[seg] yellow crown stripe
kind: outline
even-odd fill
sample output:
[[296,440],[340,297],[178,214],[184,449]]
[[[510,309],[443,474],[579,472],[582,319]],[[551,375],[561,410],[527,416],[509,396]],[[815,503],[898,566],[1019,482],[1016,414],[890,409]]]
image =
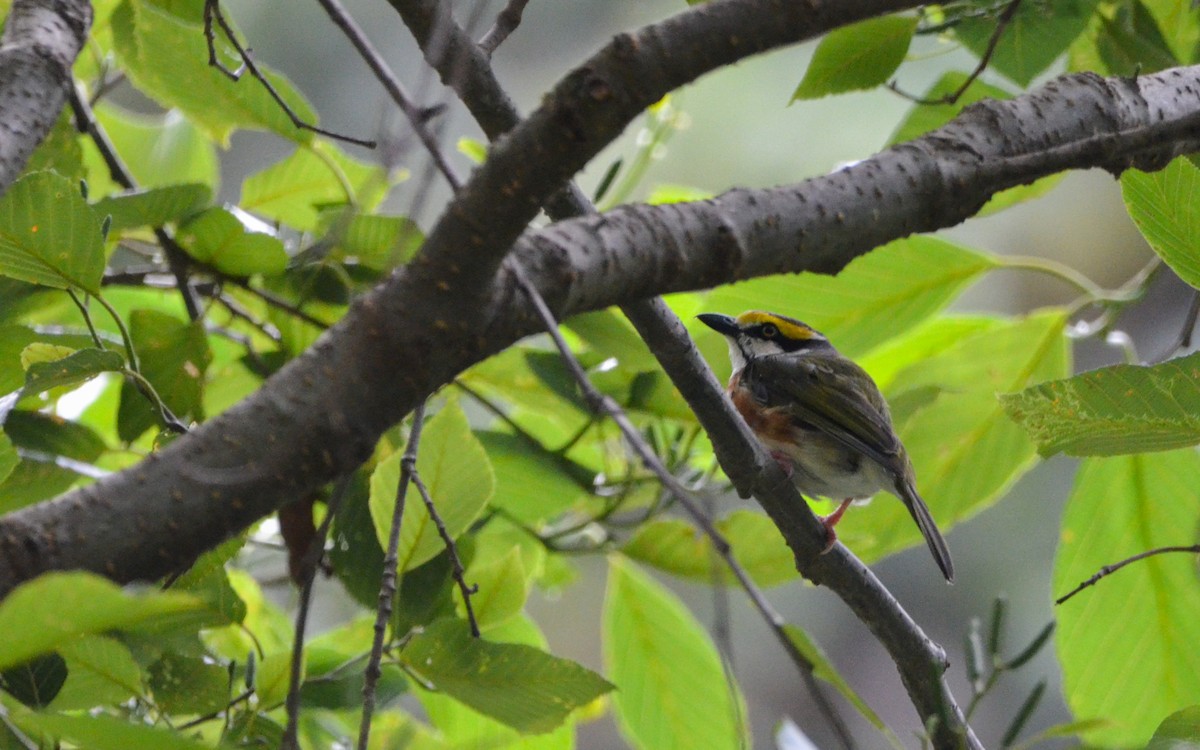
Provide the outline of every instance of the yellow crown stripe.
[[794,340],[807,340],[816,338],[819,334],[807,325],[791,318],[773,313],[755,310],[751,310],[743,313],[735,319],[740,328],[752,325],[759,325],[770,322],[776,325],[784,337]]

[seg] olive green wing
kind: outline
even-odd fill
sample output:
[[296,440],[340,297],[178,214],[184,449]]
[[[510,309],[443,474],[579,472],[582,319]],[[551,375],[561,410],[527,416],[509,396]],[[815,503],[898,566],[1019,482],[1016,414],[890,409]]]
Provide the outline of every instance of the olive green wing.
[[894,431],[886,403],[867,373],[855,363],[845,358],[791,357],[776,356],[756,358],[747,367],[755,397],[767,407],[791,405],[797,425],[816,429],[897,474],[903,473],[898,457],[903,449]]

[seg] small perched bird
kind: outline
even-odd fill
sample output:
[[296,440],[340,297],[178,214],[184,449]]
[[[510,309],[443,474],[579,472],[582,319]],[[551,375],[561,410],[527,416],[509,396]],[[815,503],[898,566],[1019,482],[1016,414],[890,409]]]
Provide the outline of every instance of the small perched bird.
[[947,581],[953,581],[953,564],[946,544],[916,487],[913,467],[893,427],[887,403],[869,375],[854,362],[840,354],[820,332],[793,318],[761,311],[747,311],[736,317],[706,312],[697,318],[727,338],[733,370],[728,389],[733,403],[752,430],[790,476],[800,493],[842,501],[836,511],[822,519],[828,533],[829,548],[836,540],[835,526],[853,500],[866,499],[883,489],[894,493],[902,500],[918,526]]

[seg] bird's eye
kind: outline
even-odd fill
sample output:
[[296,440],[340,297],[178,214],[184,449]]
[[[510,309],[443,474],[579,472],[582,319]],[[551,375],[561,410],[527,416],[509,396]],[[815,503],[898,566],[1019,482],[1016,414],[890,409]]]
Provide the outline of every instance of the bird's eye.
[[775,324],[767,323],[761,327],[761,335],[765,338],[775,338],[779,333],[779,329]]

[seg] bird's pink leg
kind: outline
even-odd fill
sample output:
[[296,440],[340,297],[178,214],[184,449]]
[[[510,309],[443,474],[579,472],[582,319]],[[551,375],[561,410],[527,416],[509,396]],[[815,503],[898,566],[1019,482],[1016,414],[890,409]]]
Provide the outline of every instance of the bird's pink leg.
[[831,514],[820,519],[826,530],[827,537],[825,547],[822,549],[821,554],[827,553],[834,545],[838,538],[834,527],[841,519],[845,512],[852,502],[852,498],[847,498],[841,502],[837,509]]

